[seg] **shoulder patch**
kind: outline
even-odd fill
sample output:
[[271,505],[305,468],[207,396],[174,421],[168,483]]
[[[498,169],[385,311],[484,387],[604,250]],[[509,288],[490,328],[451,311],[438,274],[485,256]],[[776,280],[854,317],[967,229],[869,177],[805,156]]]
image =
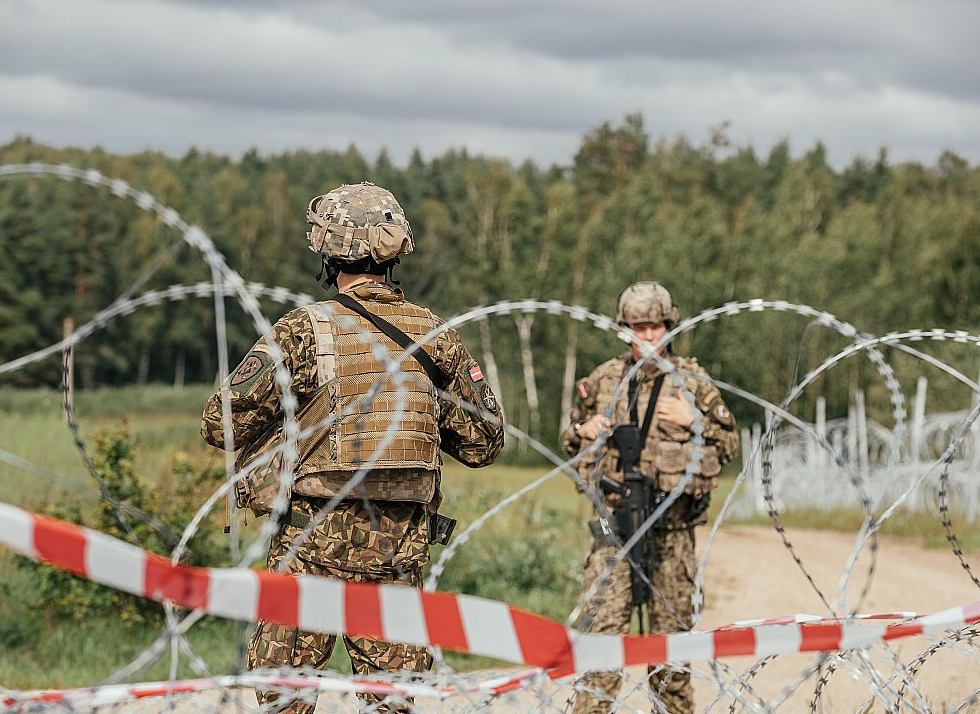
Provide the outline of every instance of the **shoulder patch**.
[[231,381],[231,386],[236,386],[247,381],[256,375],[262,369],[263,365],[262,360],[256,355],[250,353],[243,361],[234,374]]
[[495,396],[489,384],[485,384],[481,393],[481,399],[486,410],[494,414],[497,414],[499,410],[499,406]]
[[585,400],[589,397],[590,393],[589,388],[587,383],[583,381],[579,381],[577,385],[577,389],[579,397],[583,400]]
[[261,339],[245,357],[232,375],[230,381],[230,386],[236,387],[252,379],[270,365],[272,362],[269,346]]
[[484,379],[482,371],[480,365],[474,363],[469,369],[469,373],[471,378],[474,383],[481,381]]
[[720,424],[727,427],[733,426],[734,422],[734,417],[721,398],[717,398],[713,402],[710,408],[710,414],[713,419]]

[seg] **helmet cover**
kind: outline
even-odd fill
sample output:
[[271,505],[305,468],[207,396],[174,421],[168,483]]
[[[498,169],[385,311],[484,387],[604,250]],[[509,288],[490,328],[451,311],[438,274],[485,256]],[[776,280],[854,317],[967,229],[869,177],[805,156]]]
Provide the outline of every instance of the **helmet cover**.
[[308,206],[307,220],[312,228],[307,234],[311,250],[331,259],[352,262],[369,257],[379,264],[393,259],[400,255],[414,252],[414,243],[410,226],[403,210],[393,195],[385,189],[368,182],[358,184],[343,185],[313,199]]
[[657,323],[666,322],[675,323],[679,321],[679,313],[668,290],[658,283],[649,281],[633,283],[624,290],[619,299],[616,320],[617,324],[627,326],[643,323]]

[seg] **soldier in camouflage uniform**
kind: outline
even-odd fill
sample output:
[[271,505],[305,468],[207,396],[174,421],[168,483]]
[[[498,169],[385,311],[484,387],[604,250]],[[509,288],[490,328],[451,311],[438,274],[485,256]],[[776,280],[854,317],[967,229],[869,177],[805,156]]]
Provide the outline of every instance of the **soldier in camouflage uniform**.
[[[654,570],[647,574],[654,588],[647,605],[650,634],[663,634],[690,629],[692,624],[694,583],[696,571],[694,526],[705,522],[704,512],[721,466],[735,458],[739,442],[734,420],[719,392],[695,359],[675,356],[669,346],[661,346],[658,354],[677,368],[683,387],[670,375],[665,376],[651,416],[649,430],[640,448],[639,471],[654,481],[652,493],[661,495],[679,486],[695,453],[694,435],[696,418],[704,441],[693,478],[647,534],[647,552],[653,553]],[[620,297],[616,322],[632,330],[632,350],[604,363],[578,383],[568,427],[561,436],[562,446],[570,456],[584,454],[578,468],[584,484],[599,490],[607,513],[613,514],[623,501],[614,489],[598,489],[600,480],[622,484],[624,475],[619,469],[619,455],[612,438],[597,449],[591,448],[597,438],[608,438],[614,425],[644,421],[657,378],[664,374],[651,356],[644,357],[641,343],[654,344],[678,321],[678,312],[667,289],[656,283],[642,282],[629,286]],[[582,594],[584,598],[600,577],[605,577],[585,603],[586,622],[590,632],[628,634],[632,618],[631,566],[626,558],[613,562],[623,540],[604,535],[593,521],[594,542],[587,558]],[[654,712],[693,713],[693,693],[689,671],[661,666],[649,667],[649,683],[656,696]],[[584,689],[576,695],[573,714],[605,714],[610,711],[622,684],[619,673],[595,672],[583,678]],[[629,369],[642,360],[634,388],[628,389],[623,379]],[[635,410],[628,405],[629,393],[635,393]]]
[[[358,313],[329,300],[293,310],[277,321],[269,334],[259,339],[227,381],[206,403],[201,434],[211,446],[251,451],[283,426],[279,388],[274,372],[278,363],[288,371],[301,429],[323,422],[328,425],[299,442],[289,509],[271,543],[267,564],[270,570],[321,575],[353,582],[397,583],[418,588],[428,558],[433,518],[440,503],[440,449],[471,468],[492,464],[504,444],[497,399],[456,331],[447,328],[422,346],[445,378],[441,397],[417,358],[402,357],[400,379],[381,379],[387,367],[375,349],[380,343],[392,357],[403,349]],[[390,286],[385,278],[403,255],[412,252],[415,244],[403,210],[389,191],[368,183],[342,186],[312,200],[308,212],[310,249],[321,254],[328,288],[332,285],[415,340],[444,323],[429,311],[406,301],[401,290]],[[247,667],[324,668],[330,657],[337,637],[260,621],[247,649]],[[379,671],[425,671],[432,663],[425,647],[345,635],[343,640],[356,675]],[[233,444],[226,445],[222,407],[222,389],[230,395]],[[280,710],[310,714],[315,705],[295,700]],[[274,692],[257,692],[260,704],[278,700]],[[337,495],[344,496],[327,514],[321,509]],[[362,693],[363,703],[378,705],[380,698]],[[389,711],[388,703],[380,703],[378,711]],[[313,522],[312,534],[301,537]]]

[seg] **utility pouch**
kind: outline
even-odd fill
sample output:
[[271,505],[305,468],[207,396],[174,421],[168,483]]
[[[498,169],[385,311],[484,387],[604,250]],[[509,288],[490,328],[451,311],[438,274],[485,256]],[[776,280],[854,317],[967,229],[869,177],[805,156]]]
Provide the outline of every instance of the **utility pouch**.
[[[248,508],[257,517],[271,513],[274,502],[279,492],[279,482],[278,477],[283,465],[283,458],[281,450],[268,462],[250,471],[235,484],[235,493],[238,509]],[[264,438],[256,441],[256,448],[248,448],[243,453],[235,467],[240,470],[250,462],[274,450],[283,444],[282,428],[276,428]]]
[[430,527],[429,544],[447,545],[458,520],[437,513],[430,520]]

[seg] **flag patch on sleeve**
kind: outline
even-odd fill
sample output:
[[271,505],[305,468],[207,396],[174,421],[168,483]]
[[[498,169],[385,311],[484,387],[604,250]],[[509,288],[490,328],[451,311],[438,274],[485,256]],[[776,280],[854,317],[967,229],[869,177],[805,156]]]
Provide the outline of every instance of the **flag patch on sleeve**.
[[482,371],[479,365],[475,365],[469,368],[469,372],[471,379],[475,382],[482,381],[483,377]]
[[578,393],[581,399],[587,399],[589,395],[589,390],[587,386],[584,382],[579,382],[577,386]]

